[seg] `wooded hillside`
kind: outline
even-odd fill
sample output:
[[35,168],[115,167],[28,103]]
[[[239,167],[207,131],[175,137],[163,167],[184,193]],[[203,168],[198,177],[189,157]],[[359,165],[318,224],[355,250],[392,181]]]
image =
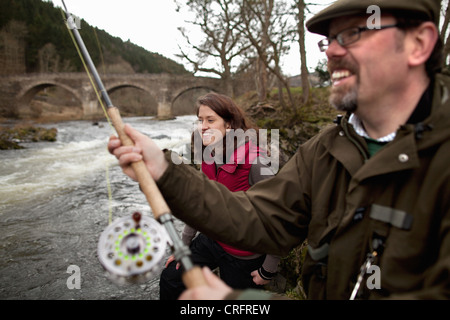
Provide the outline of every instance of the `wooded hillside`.
[[[66,27],[61,10],[53,6],[53,3],[36,0],[0,0],[0,75],[30,72],[79,72],[83,71],[81,62]],[[120,38],[112,36],[103,30],[91,26],[82,19],[80,32],[95,64],[105,66],[105,70],[98,69],[110,73],[165,73],[178,74],[189,73],[183,66],[157,53],[150,52],[130,42],[124,42]]]

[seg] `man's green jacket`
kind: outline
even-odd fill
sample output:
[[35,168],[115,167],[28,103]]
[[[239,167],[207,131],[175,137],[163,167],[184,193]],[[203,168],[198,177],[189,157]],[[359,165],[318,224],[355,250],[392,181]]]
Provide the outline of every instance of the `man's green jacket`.
[[280,255],[284,255],[307,239],[308,251],[302,272],[305,289],[310,299],[349,299],[367,255],[375,252],[373,263],[378,269],[372,268],[366,272],[358,298],[437,299],[449,299],[450,292],[450,79],[438,74],[434,81],[431,115],[419,123],[399,127],[395,139],[369,158],[366,140],[358,135],[348,121],[348,114],[338,125],[329,127],[301,146],[297,152],[275,177],[258,183],[246,192],[231,193],[222,185],[209,180],[206,176],[189,166],[172,164],[168,152],[169,168],[159,180],[158,184],[174,215],[212,238],[249,251]]

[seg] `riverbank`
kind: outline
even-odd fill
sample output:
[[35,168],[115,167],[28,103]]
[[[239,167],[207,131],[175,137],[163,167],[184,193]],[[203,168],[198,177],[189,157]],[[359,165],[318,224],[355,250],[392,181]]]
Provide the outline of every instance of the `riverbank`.
[[[237,103],[241,106],[252,119],[259,128],[266,129],[270,132],[271,129],[279,129],[280,138],[280,168],[296,153],[299,146],[314,136],[326,127],[334,124],[333,122],[339,113],[334,108],[330,106],[328,101],[329,95],[329,88],[311,88],[310,93],[310,97],[307,103],[302,102],[302,88],[291,88],[296,108],[286,108],[280,105],[278,95],[278,90],[275,89],[268,93],[266,104],[259,105],[256,93],[250,92],[236,99]],[[284,91],[284,98],[287,102],[287,95]]]
[[52,142],[56,141],[57,133],[57,128],[45,128],[33,125],[16,125],[12,127],[0,127],[0,150],[17,149],[21,149],[25,148],[20,143],[45,141]]
[[[2,229],[0,236],[0,284],[0,299],[41,300],[113,300],[154,300],[159,299],[159,276],[144,284],[129,286],[118,286],[107,278],[97,256],[99,236],[112,221],[138,211],[151,217],[150,208],[137,183],[124,175],[115,158],[107,152],[106,145],[112,130],[105,120],[94,126],[91,121],[71,121],[46,124],[41,127],[57,129],[57,142],[46,142],[24,143],[24,149],[0,151],[0,222]],[[185,116],[169,121],[155,121],[150,117],[125,118],[126,122],[145,134],[150,136],[163,148],[169,148],[180,152],[184,147],[195,117]],[[80,289],[70,286],[73,270],[71,266],[80,267]],[[176,219],[176,230],[182,232],[181,222]]]

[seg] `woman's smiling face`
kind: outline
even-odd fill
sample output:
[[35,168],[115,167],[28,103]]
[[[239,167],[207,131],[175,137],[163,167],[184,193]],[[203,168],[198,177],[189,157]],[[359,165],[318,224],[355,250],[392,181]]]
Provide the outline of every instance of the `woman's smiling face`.
[[200,105],[198,113],[198,129],[201,134],[203,145],[207,146],[221,140],[225,135],[226,129],[230,127],[219,115],[208,106]]

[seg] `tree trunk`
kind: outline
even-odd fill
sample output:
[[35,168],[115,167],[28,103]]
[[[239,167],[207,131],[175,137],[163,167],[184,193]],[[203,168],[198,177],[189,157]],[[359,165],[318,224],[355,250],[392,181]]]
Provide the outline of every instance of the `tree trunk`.
[[256,74],[255,76],[258,99],[258,104],[261,105],[265,104],[267,99],[267,71],[265,65],[261,60],[262,59],[258,57],[256,61]]
[[448,1],[447,6],[445,13],[444,21],[442,26],[440,35],[442,40],[443,42],[444,40],[444,48],[443,50],[444,52],[443,56],[444,60],[444,65],[447,65],[447,59],[450,53],[450,34],[446,39],[446,33],[447,33],[450,20],[450,1],[449,3]]
[[304,13],[305,9],[305,5],[304,0],[297,0],[298,12],[298,25],[299,43],[301,62],[301,71],[302,93],[302,98],[304,105],[309,100],[310,88],[309,78],[309,74],[307,66],[306,56],[305,39],[305,15]]

